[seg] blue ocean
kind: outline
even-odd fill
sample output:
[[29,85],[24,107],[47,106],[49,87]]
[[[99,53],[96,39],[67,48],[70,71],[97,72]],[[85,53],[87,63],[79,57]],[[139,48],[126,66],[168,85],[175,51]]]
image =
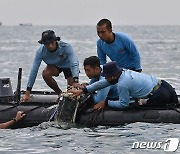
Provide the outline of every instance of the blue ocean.
[[[144,123],[135,123],[113,127],[98,126],[93,128],[80,127],[75,127],[65,130],[58,127],[56,123],[52,122],[47,122],[34,127],[18,129],[12,129],[0,130],[0,154],[15,154],[26,153],[31,154],[35,153],[39,154],[43,153],[64,154],[68,153],[76,154],[83,153],[93,154],[97,153],[120,154],[118,153],[129,154],[134,154],[138,153],[142,154],[147,153],[165,153],[164,149],[167,138],[176,138],[180,139],[180,124],[166,124],[162,123],[158,124]],[[17,83],[18,68],[22,68],[22,90],[25,90],[28,78],[36,51],[39,45],[37,41],[41,38],[41,34],[43,30],[51,29],[55,31],[57,36],[61,36],[61,40],[71,43],[80,61],[80,81],[84,82],[88,80],[83,69],[83,61],[85,58],[96,54],[96,42],[98,38],[95,26],[0,26],[0,78],[10,78],[14,90],[16,89]],[[142,68],[144,73],[150,74],[156,76],[161,79],[167,80],[176,90],[177,94],[180,94],[180,26],[115,26],[112,31],[121,31],[126,33],[133,39],[140,51]],[[46,66],[42,61],[33,90],[46,90],[51,91],[42,78],[41,74],[43,69]],[[132,148],[134,142],[143,142],[150,143],[161,142],[161,148]],[[66,89],[66,82],[62,73],[60,76],[56,78],[60,87],[64,90]],[[180,144],[178,148],[175,153],[180,153]]]

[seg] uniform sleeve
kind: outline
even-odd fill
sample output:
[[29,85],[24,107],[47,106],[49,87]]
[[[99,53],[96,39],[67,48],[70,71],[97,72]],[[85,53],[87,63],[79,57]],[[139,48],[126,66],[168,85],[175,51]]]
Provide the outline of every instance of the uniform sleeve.
[[94,91],[102,89],[111,85],[106,79],[102,79],[104,80],[100,80],[90,85],[86,86],[87,91],[90,92],[96,92]]
[[135,69],[140,69],[141,68],[140,65],[140,56],[139,51],[137,47],[131,38],[125,34],[121,35],[123,36],[121,40],[122,40],[124,46],[127,52],[129,52],[130,55],[135,62],[136,60],[135,66],[136,64]]
[[41,48],[40,47],[36,53],[33,64],[31,70],[29,78],[27,85],[27,88],[32,89],[33,86],[38,72],[40,64],[41,64],[42,59],[42,55],[41,54],[40,55],[41,51],[39,51],[43,49]]
[[128,89],[124,87],[120,87],[119,89],[118,87],[119,96],[119,100],[115,101],[113,101],[109,100],[108,102],[108,106],[115,108],[124,108],[129,106],[130,98]]
[[68,53],[68,58],[70,62],[71,72],[72,70],[73,77],[79,77],[79,63],[78,59],[73,50],[71,45],[69,44],[66,49],[67,55]]
[[97,42],[97,54],[100,61],[100,65],[102,65],[106,64],[107,59],[106,61],[106,55],[102,49],[101,42],[99,39]]
[[105,101],[108,95],[110,89],[110,85],[109,87],[107,87],[97,91],[97,93],[93,95],[93,98],[95,103],[99,103],[101,101]]
[[124,34],[122,38],[123,43],[126,49],[129,49],[127,51],[133,55],[134,57],[135,55],[135,53],[139,53],[139,52],[135,44],[132,39],[128,36]]

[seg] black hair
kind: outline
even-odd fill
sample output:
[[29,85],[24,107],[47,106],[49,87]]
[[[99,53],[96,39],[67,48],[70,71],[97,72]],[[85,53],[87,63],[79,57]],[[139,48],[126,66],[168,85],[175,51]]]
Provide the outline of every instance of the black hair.
[[110,20],[106,19],[101,19],[97,24],[97,26],[101,26],[105,24],[107,29],[112,29],[112,25]]
[[100,61],[98,57],[96,56],[91,56],[85,59],[83,64],[85,68],[86,65],[89,65],[94,68],[96,67],[100,67]]

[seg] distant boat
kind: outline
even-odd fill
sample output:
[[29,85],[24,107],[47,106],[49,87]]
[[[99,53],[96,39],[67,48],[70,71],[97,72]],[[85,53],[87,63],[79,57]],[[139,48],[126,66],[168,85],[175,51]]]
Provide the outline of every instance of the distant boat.
[[2,24],[2,22],[0,22],[0,27]]
[[30,23],[20,23],[19,26],[32,26],[32,24]]

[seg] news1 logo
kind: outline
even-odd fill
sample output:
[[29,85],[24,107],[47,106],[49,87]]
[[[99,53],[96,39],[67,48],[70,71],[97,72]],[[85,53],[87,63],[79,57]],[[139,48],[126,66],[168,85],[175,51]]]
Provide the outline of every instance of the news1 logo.
[[164,151],[173,152],[175,152],[178,148],[179,143],[179,139],[177,138],[168,138],[165,143],[164,146]]
[[146,142],[134,142],[131,149],[163,149],[164,151],[171,152],[175,152],[178,148],[179,143],[179,139],[177,138],[169,138],[164,142],[148,142],[150,141]]

